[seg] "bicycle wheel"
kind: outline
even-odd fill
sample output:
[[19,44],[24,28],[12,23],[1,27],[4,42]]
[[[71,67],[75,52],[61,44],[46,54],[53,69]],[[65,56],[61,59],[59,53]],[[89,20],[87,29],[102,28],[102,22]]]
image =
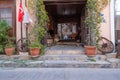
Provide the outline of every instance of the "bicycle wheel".
[[30,41],[26,38],[22,38],[18,40],[17,43],[17,50],[21,52],[28,52],[29,50],[29,45]]
[[98,50],[102,52],[103,54],[113,52],[114,48],[114,46],[112,42],[106,38],[105,37],[101,37],[98,41]]

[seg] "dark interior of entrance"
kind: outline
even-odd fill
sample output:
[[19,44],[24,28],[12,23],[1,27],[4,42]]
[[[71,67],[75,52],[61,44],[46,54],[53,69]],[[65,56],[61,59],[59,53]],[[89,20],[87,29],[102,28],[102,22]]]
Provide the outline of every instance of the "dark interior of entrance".
[[57,41],[77,41],[82,42],[84,37],[84,27],[83,29],[84,24],[83,24],[85,16],[85,8],[86,0],[52,0],[48,1],[50,0],[45,0],[44,2],[46,7],[46,11],[47,10],[50,21],[49,25],[48,26],[48,32],[52,38],[56,38],[60,40]]

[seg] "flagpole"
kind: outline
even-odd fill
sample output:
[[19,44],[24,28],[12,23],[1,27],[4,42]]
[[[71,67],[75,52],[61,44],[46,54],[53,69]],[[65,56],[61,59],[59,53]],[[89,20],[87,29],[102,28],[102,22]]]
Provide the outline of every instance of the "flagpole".
[[27,0],[25,0],[25,5],[27,8]]
[[[22,33],[23,33],[22,26],[22,20],[20,24],[21,28],[21,39],[23,38],[23,34]],[[20,3],[22,3],[22,0],[20,0]]]
[[[28,38],[28,29],[29,23],[26,23],[26,39],[30,40]],[[25,0],[25,5],[27,9],[27,0]],[[27,40],[27,47],[29,45]]]
[[23,31],[22,24],[24,13],[24,11],[22,5],[22,0],[20,0],[19,10],[18,15],[18,22],[20,22],[20,38],[17,43],[17,47],[21,48],[17,50],[21,51],[25,51],[23,49],[24,46],[22,45],[23,43]]
[[[26,23],[26,37],[28,40],[28,27],[29,23]],[[27,9],[27,1],[25,0],[25,5]]]

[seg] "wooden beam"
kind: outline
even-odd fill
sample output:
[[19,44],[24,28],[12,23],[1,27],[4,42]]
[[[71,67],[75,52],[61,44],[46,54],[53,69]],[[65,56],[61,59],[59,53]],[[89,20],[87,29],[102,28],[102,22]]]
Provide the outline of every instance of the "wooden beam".
[[42,0],[46,2],[47,1],[47,2],[51,1],[55,1],[60,2],[60,1],[67,2],[65,1],[70,2],[73,1],[71,2],[76,1],[81,1],[79,2],[83,1],[87,1],[86,0]]
[[45,5],[60,5],[73,4],[85,4],[85,2],[78,2],[66,3],[59,3],[56,2],[52,3],[45,3]]

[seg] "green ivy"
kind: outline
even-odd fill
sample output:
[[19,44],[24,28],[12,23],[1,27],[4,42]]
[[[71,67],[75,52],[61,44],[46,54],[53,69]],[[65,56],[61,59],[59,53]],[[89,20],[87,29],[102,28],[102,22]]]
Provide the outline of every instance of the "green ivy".
[[34,27],[31,31],[30,34],[31,37],[31,34],[34,39],[31,43],[30,46],[33,47],[39,47],[43,49],[44,49],[42,44],[40,43],[42,39],[43,39],[46,34],[47,30],[47,28],[46,28],[49,21],[49,18],[47,13],[45,9],[45,4],[44,6],[43,0],[37,0],[33,1],[31,4],[32,4],[33,4],[34,1],[34,3],[35,6],[32,7],[32,6],[33,5],[29,6],[36,9],[33,10],[35,11],[35,15],[36,19]]
[[35,29],[36,27],[35,31],[39,32],[36,34],[39,34],[35,36],[39,36],[37,38],[37,40],[41,41],[45,35],[47,30],[46,31],[46,27],[47,25],[49,20],[48,15],[45,9],[45,4],[44,6],[43,0],[36,0],[36,17],[37,19],[35,27],[36,25]]
[[105,8],[108,2],[108,0],[87,0],[86,8],[87,12],[87,17],[86,15],[85,22],[86,26],[89,30],[90,35],[89,33],[88,36],[87,40],[88,38],[87,42],[88,44],[86,45],[91,45],[96,46],[97,44],[97,39],[101,38],[100,37],[100,25],[102,21],[102,18],[100,14],[101,14],[101,10]]

